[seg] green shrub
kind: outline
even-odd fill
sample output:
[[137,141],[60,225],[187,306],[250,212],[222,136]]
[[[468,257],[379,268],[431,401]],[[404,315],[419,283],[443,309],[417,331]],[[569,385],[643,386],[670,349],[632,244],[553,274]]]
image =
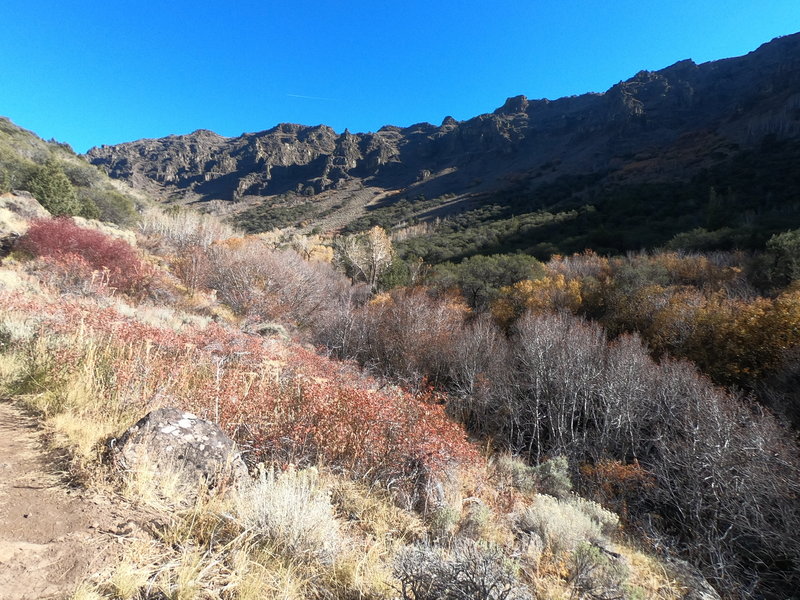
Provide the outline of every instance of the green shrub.
[[619,519],[617,515],[602,508],[599,504],[574,496],[562,500],[546,495],[537,495],[529,506],[517,516],[517,528],[525,534],[535,534],[543,540],[544,545],[554,557],[569,555],[585,542],[595,543],[603,540],[604,536],[613,532],[618,525]]
[[772,236],[766,245],[766,254],[771,264],[769,268],[769,279],[773,285],[785,286],[800,278],[800,228]]
[[529,493],[534,492],[537,488],[537,481],[536,470],[525,463],[521,458],[511,455],[504,454],[494,458],[494,465],[497,473],[510,479],[513,486],[524,493]]
[[81,205],[77,197],[75,189],[69,179],[60,166],[55,160],[49,160],[34,171],[27,182],[26,187],[47,210],[54,216],[69,215],[81,215]]
[[625,583],[629,574],[628,567],[618,558],[605,553],[600,547],[587,543],[581,543],[574,551],[570,560],[568,581],[580,598],[590,598],[596,600],[613,600],[630,597],[629,588]]
[[93,216],[85,214],[80,215],[89,218],[95,218],[122,226],[132,226],[139,219],[133,201],[123,194],[112,189],[78,188],[77,193],[79,201],[84,207],[84,213],[91,212]]
[[537,482],[537,488],[541,493],[560,498],[564,498],[571,492],[573,485],[570,477],[567,457],[563,456],[557,456],[543,462],[532,469]]

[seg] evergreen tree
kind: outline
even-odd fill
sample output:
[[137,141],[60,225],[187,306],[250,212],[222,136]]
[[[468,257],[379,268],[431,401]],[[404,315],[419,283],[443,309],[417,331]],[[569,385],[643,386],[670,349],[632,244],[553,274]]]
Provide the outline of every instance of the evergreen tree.
[[77,197],[74,187],[61,167],[55,160],[51,159],[36,169],[27,181],[27,188],[42,205],[55,216],[82,214],[81,205]]
[[772,265],[769,271],[770,278],[773,284],[780,286],[785,286],[800,278],[800,228],[779,234],[773,235],[766,245],[767,255],[772,259]]

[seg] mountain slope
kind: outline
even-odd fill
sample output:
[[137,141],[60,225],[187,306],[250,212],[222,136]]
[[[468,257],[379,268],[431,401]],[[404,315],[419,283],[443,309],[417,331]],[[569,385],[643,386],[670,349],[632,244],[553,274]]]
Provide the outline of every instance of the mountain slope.
[[[700,64],[685,60],[656,72],[643,71],[605,91],[550,101],[513,97],[497,110],[460,123],[448,116],[439,126],[423,123],[404,128],[387,126],[374,133],[335,133],[330,127],[283,124],[266,131],[228,138],[203,130],[186,135],[93,148],[87,158],[113,176],[170,201],[236,201],[235,211],[244,211],[240,221],[254,231],[278,225],[307,223],[341,227],[362,215],[371,216],[403,199],[434,198],[447,194],[450,201],[432,211],[429,205],[406,211],[402,217],[430,219],[497,203],[509,216],[543,209],[561,211],[566,204],[599,204],[592,198],[608,189],[624,187],[634,204],[648,196],[629,187],[657,183],[697,183],[690,189],[675,190],[697,207],[680,207],[680,213],[693,215],[679,232],[710,224],[704,221],[710,189],[738,193],[737,164],[754,151],[789,143],[795,155],[800,138],[800,33],[773,40],[745,56]],[[769,160],[754,176],[761,179],[775,165]],[[328,218],[346,211],[347,218]],[[356,194],[365,187],[372,195]],[[762,191],[744,190],[749,197]],[[386,225],[397,225],[385,214]],[[780,189],[781,202],[788,192]]]
[[65,213],[100,219],[120,225],[131,225],[136,219],[135,206],[146,204],[149,200],[124,183],[111,179],[99,169],[75,153],[69,145],[52,141],[46,142],[35,134],[16,125],[4,117],[0,117],[0,194],[16,189],[31,191],[43,205],[55,214]]

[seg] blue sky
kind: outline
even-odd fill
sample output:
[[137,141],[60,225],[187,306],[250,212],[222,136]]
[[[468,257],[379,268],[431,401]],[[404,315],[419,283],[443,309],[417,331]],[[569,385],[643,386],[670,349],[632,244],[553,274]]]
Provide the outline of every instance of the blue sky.
[[207,128],[228,136],[270,128],[280,122],[329,125],[338,131],[373,131],[385,124],[408,125],[422,121],[438,123],[448,114],[459,120],[492,111],[512,95],[551,98],[603,90],[643,69],[656,70],[688,57],[700,62],[744,54],[776,36],[800,32],[800,0],[655,1],[533,0],[503,3],[472,0],[315,0],[252,1],[120,0],[3,0],[0,36],[0,114],[44,137],[66,142],[82,153],[90,147]]

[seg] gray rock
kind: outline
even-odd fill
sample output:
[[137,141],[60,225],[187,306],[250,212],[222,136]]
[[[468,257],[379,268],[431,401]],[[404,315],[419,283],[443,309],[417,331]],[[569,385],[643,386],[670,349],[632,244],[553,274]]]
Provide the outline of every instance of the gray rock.
[[15,190],[11,192],[0,194],[0,258],[7,256],[12,250],[18,238],[26,232],[31,220],[50,217],[50,213],[28,192]]
[[175,408],[161,408],[147,414],[121,436],[113,445],[113,458],[118,467],[125,470],[135,470],[144,466],[153,467],[160,471],[174,469],[183,477],[188,489],[196,489],[199,483],[204,482],[213,487],[232,481],[236,483],[247,477],[247,469],[235,444],[216,424]]
[[12,190],[11,192],[0,194],[0,209],[5,209],[25,220],[47,218],[51,216],[49,212],[36,199],[30,192],[22,190]]
[[686,591],[682,597],[682,600],[721,600],[719,595],[709,583],[698,569],[687,562],[673,557],[669,557],[666,562],[669,569],[678,581],[682,584]]
[[284,326],[278,323],[268,322],[262,322],[251,325],[244,330],[249,333],[266,337],[271,337],[278,338],[282,340],[289,340],[290,338]]

